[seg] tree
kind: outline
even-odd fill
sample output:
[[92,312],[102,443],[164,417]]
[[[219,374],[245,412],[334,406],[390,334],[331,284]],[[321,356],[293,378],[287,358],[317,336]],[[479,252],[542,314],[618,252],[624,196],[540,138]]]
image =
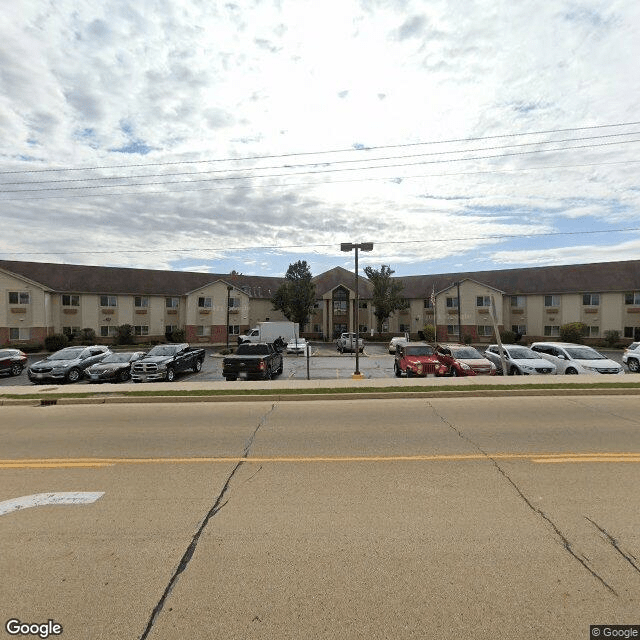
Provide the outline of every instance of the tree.
[[311,273],[307,261],[298,261],[290,265],[285,276],[285,281],[277,290],[271,300],[274,309],[282,312],[287,319],[302,326],[307,322],[315,302],[316,295]]
[[573,322],[561,326],[560,331],[560,337],[563,342],[578,343],[582,343],[582,339],[587,335],[588,331],[587,325],[581,322]]
[[372,283],[374,288],[373,293],[372,302],[375,308],[375,314],[377,321],[377,329],[379,333],[382,331],[382,325],[389,317],[395,311],[408,308],[409,304],[402,295],[402,291],[405,286],[399,281],[394,281],[391,277],[394,272],[388,265],[381,265],[381,269],[377,270],[370,266],[365,267],[364,271],[367,277]]

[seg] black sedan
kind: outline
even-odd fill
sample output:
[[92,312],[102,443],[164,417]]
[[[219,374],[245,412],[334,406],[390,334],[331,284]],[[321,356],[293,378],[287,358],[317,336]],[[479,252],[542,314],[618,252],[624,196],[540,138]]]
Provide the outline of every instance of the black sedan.
[[12,376],[20,375],[27,362],[27,355],[19,349],[0,349],[0,373],[3,374],[7,373]]
[[86,370],[85,375],[88,380],[93,383],[112,382],[124,382],[130,379],[132,363],[144,356],[145,352],[121,352],[117,353],[112,353],[98,363],[91,366]]

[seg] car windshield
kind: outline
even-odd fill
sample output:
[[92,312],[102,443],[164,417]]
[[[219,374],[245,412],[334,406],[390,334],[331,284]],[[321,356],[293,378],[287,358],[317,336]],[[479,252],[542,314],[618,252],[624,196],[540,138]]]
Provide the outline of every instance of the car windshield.
[[6,357],[16,355],[20,352],[17,350],[0,350],[0,357]]
[[571,358],[578,360],[595,360],[606,359],[605,357],[593,349],[589,347],[573,347],[565,349]]
[[451,348],[452,354],[455,358],[466,359],[480,359],[484,357],[473,347],[462,347],[460,348]]
[[510,347],[504,351],[506,351],[512,359],[540,359],[540,356],[532,350],[525,347]]
[[430,356],[434,354],[434,349],[430,346],[427,345],[423,346],[408,346],[404,349],[407,356]]
[[152,356],[168,356],[175,355],[177,352],[179,347],[176,345],[157,345],[150,350],[147,355]]
[[133,354],[127,353],[112,353],[100,362],[104,363],[102,364],[109,363],[124,363],[129,362]]
[[80,354],[84,351],[84,348],[74,348],[70,349],[65,349],[55,353],[49,356],[48,360],[71,360],[79,358]]

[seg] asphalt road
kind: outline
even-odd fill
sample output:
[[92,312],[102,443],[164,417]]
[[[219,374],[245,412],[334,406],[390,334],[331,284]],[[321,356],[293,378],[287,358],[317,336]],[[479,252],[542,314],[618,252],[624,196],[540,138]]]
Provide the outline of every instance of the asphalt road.
[[[309,360],[309,379],[350,379],[355,370],[355,354],[351,353],[339,354],[332,343],[313,343],[312,355]],[[394,377],[394,356],[387,353],[387,343],[366,343],[365,353],[359,355],[359,371],[367,378],[373,379]],[[207,348],[207,354],[201,373],[187,372],[179,375],[177,380],[219,381],[224,379],[222,375],[222,359],[214,349]],[[307,379],[307,357],[300,355],[284,355],[284,370],[281,379]],[[26,370],[18,377],[0,376],[0,388],[8,386],[35,386],[27,379]],[[621,364],[622,352],[617,350],[601,350],[611,359]],[[42,359],[42,355],[30,355],[28,365]],[[87,384],[86,380],[75,384]]]
[[91,504],[31,507],[0,515],[0,621],[59,622],[65,640],[151,638],[160,640],[237,638],[510,639],[589,638],[590,623],[640,624],[640,496],[640,420],[635,396],[559,397],[316,402],[0,407],[0,503],[23,496],[55,492],[105,492]]

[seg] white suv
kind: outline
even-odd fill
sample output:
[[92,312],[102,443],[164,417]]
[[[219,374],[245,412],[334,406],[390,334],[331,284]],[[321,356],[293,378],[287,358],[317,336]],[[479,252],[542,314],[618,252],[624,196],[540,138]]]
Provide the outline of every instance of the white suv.
[[630,372],[636,373],[640,372],[640,342],[634,342],[627,347],[624,352],[622,356],[622,360],[628,367]]
[[531,349],[540,354],[540,356],[556,365],[558,374],[625,374],[622,366],[604,356],[591,347],[578,344],[554,342],[536,342],[531,345]]

